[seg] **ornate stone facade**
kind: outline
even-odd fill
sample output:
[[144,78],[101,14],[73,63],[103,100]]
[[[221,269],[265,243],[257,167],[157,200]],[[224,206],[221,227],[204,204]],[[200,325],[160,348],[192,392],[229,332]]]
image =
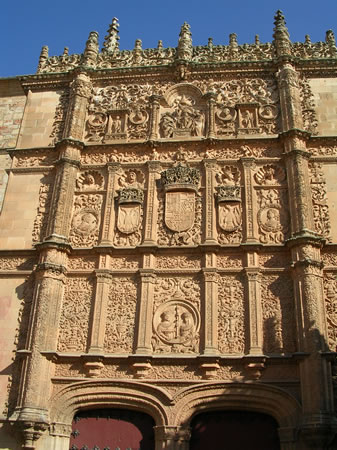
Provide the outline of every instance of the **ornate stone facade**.
[[[337,233],[336,136],[331,134],[324,118],[326,92],[337,100],[337,49],[331,30],[323,43],[291,43],[282,13],[276,12],[273,42],[238,45],[236,34],[231,34],[229,46],[213,45],[193,47],[190,26],[182,25],[177,48],[144,49],[138,39],[133,50],[118,50],[118,21],[114,18],[100,52],[97,32],[90,33],[83,55],[48,56],[48,47],[42,49],[37,74],[15,80],[27,95],[20,135],[8,151],[12,160],[0,223],[0,255],[1,309],[4,318],[6,367],[1,369],[3,391],[0,435],[9,440],[8,424],[12,424],[23,442],[10,448],[68,450],[72,419],[77,410],[110,406],[145,411],[156,421],[156,449],[187,449],[192,416],[208,409],[245,409],[270,414],[278,422],[281,450],[332,448],[337,425],[333,388],[337,343]],[[46,97],[46,123],[33,130],[26,125]],[[321,97],[319,80],[326,87]]]

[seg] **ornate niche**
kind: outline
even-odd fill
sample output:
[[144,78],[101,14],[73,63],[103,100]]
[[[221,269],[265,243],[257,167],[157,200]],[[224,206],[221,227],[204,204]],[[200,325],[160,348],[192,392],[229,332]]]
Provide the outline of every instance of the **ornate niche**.
[[198,191],[200,180],[200,170],[188,167],[180,162],[175,166],[161,173],[161,185],[163,189],[159,195],[158,234],[158,243],[161,245],[171,245],[175,246],[186,245],[195,245],[200,243],[201,237],[201,203],[198,195]]
[[278,133],[279,129],[279,101],[276,83],[272,80],[257,79],[251,79],[233,80],[223,83],[217,82],[212,84],[211,89],[216,93],[217,97],[215,112],[215,117],[216,133],[221,136],[266,134],[269,135]]
[[116,200],[117,209],[114,242],[115,246],[131,246],[140,245],[142,238],[143,208],[144,194],[144,184],[145,178],[143,173],[137,169],[130,169],[122,173],[118,180],[119,188],[117,191],[118,193]]
[[217,222],[218,240],[221,244],[234,243],[239,243],[242,238],[242,216],[241,197],[240,174],[239,170],[233,166],[225,166],[221,171],[216,174],[216,180],[218,183],[215,196],[217,211]]
[[148,99],[151,94],[150,86],[132,85],[122,85],[103,88],[95,88],[88,109],[85,139],[90,142],[102,142],[106,143],[123,141],[128,140],[144,140],[148,138],[150,112]]
[[285,183],[286,176],[285,171],[282,167],[275,165],[265,165],[256,171],[254,177],[256,184],[255,188],[258,206],[258,212],[257,216],[260,239],[263,244],[280,244],[286,239],[289,227],[289,216],[287,194]]
[[190,278],[159,278],[156,283],[154,297],[153,326],[152,345],[154,353],[199,353],[200,308],[200,289],[196,279]]
[[205,135],[205,114],[206,104],[202,97],[202,93],[198,87],[185,83],[173,86],[169,89],[162,100],[162,104],[160,110],[160,123],[159,130],[161,138],[186,139],[193,137],[200,137]]

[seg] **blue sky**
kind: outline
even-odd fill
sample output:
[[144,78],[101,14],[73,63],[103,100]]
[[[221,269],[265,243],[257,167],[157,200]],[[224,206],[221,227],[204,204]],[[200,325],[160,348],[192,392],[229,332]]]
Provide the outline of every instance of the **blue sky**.
[[332,29],[337,37],[337,0],[242,0],[238,1],[200,0],[147,0],[140,1],[134,0],[89,0],[19,0],[13,1],[3,0],[1,7],[2,22],[0,29],[1,55],[0,77],[5,77],[35,73],[40,51],[43,45],[49,45],[49,55],[58,55],[62,53],[65,46],[69,47],[69,53],[82,53],[90,31],[98,31],[102,45],[106,31],[114,16],[120,20],[120,49],[132,49],[136,38],[143,40],[143,48],[156,47],[159,39],[163,40],[164,47],[177,45],[180,27],[185,20],[190,24],[194,45],[206,45],[209,37],[213,37],[214,44],[228,44],[228,35],[233,32],[237,33],[240,44],[253,42],[255,34],[259,34],[261,42],[272,41],[273,19],[276,10],[280,9],[284,12],[292,41],[304,41],[305,34],[309,34],[313,42],[324,40],[326,30]]

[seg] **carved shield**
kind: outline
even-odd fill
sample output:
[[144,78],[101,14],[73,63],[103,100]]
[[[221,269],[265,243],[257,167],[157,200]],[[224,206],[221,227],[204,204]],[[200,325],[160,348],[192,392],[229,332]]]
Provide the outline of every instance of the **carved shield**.
[[195,213],[195,193],[187,191],[179,192],[166,192],[165,215],[165,223],[168,228],[173,231],[178,232],[186,231],[192,227],[194,223]]
[[126,204],[120,204],[118,208],[118,212],[117,227],[120,232],[128,234],[132,233],[138,230],[141,222],[141,204],[129,203],[130,204],[124,203]]
[[218,211],[219,225],[224,231],[228,232],[232,232],[236,230],[240,227],[241,223],[241,210],[240,203],[221,202],[218,207]]

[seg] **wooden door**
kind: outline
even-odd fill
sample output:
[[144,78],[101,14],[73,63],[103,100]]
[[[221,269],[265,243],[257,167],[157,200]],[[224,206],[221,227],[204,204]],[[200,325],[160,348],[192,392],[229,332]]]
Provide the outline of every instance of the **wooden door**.
[[76,415],[73,421],[70,445],[70,450],[154,450],[154,433],[153,428],[155,424],[153,419],[146,414],[134,411],[114,409],[100,409],[80,412]]

